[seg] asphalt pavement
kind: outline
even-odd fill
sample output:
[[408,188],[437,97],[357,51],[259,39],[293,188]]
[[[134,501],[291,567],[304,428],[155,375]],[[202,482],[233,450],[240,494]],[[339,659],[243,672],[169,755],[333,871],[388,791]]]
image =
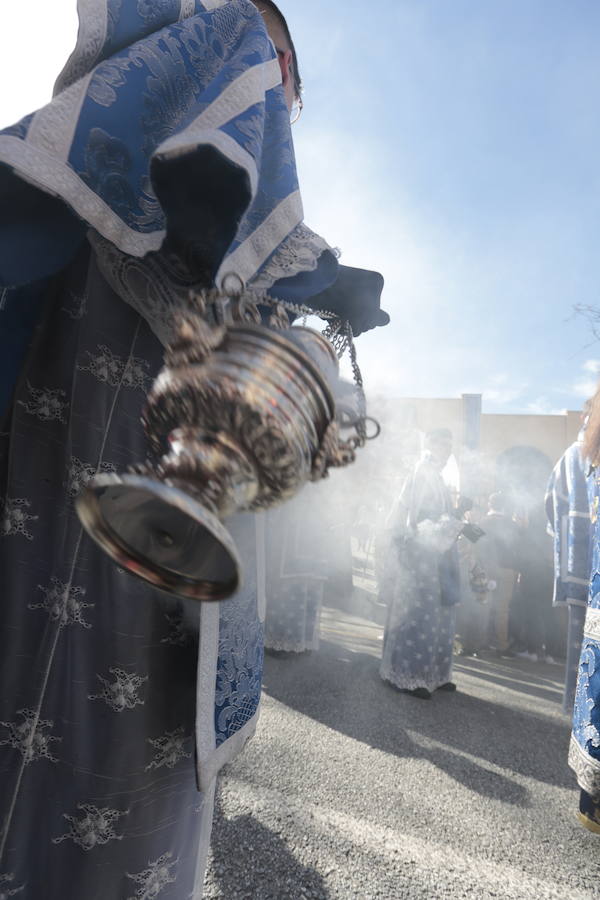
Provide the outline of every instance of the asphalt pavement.
[[439,898],[519,898],[585,900],[600,898],[600,837],[585,831],[576,820],[577,789],[566,763],[570,724],[561,711],[562,667],[493,657],[456,659],[454,676],[459,692],[436,694],[430,702],[404,695],[382,681],[378,675],[382,629],[371,621],[326,607],[323,612],[320,650],[286,658],[266,657],[262,710],[257,733],[241,756],[226,768],[220,781],[204,898],[276,900]]

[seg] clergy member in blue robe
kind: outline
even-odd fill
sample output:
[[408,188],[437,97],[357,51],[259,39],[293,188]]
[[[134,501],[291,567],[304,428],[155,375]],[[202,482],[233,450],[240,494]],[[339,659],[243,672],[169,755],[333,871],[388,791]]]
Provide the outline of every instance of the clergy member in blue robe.
[[590,499],[591,543],[591,560],[589,586],[573,715],[573,724],[569,755],[569,764],[575,773],[580,789],[579,819],[591,831],[600,834],[600,515],[600,389],[590,403],[590,411],[582,447],[582,456],[591,463],[588,478],[588,494]]
[[545,500],[549,532],[554,540],[554,588],[553,605],[568,607],[567,657],[563,701],[563,710],[568,716],[572,714],[587,603],[591,558],[591,543],[588,485],[586,475],[587,466],[582,453],[584,433],[582,430],[575,442],[567,449],[555,467],[550,477]]
[[434,690],[455,690],[455,684],[451,680],[457,604],[460,600],[460,573],[456,541],[465,524],[453,516],[450,494],[441,474],[451,452],[451,433],[443,428],[427,434],[423,457],[405,483],[391,521],[391,539],[379,596],[389,605],[380,671],[381,677],[401,690],[421,699],[430,699]]
[[319,649],[320,622],[324,588],[327,581],[328,559],[328,542],[321,513],[324,497],[328,484],[305,486],[300,494],[288,503],[268,511],[265,516],[266,524],[265,548],[266,552],[265,579],[266,602],[265,625],[265,650],[286,653],[301,653]]
[[573,717],[573,727],[569,755],[569,764],[574,771],[581,789],[579,814],[582,823],[591,830],[600,834],[600,520],[598,514],[600,499],[600,472],[596,467],[590,475],[591,499],[591,517],[593,533],[591,569],[587,610],[586,611]]
[[[272,3],[263,18],[250,0],[101,0],[83,5],[77,46],[58,80],[51,103],[0,133],[0,358],[2,381],[0,436],[0,893],[49,900],[118,900],[155,897],[201,898],[216,773],[239,751],[255,728],[261,687],[264,610],[253,518],[245,515],[231,525],[245,564],[245,589],[221,604],[195,604],[174,599],[116,567],[82,531],[74,507],[75,496],[95,473],[121,471],[147,454],[139,416],[171,335],[174,316],[192,288],[220,287],[228,274],[282,298],[305,301],[318,294],[320,308],[341,274],[335,253],[303,224],[290,129],[290,98],[297,99],[300,81],[289,33],[280,21],[271,41]],[[373,276],[374,298],[382,288],[380,276]]]

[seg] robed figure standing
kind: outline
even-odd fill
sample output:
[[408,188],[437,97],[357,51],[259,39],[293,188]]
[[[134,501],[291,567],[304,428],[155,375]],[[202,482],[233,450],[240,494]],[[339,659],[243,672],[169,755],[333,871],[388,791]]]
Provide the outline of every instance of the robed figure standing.
[[327,244],[304,225],[290,130],[290,109],[301,88],[288,28],[272,3],[243,0],[99,0],[83,4],[77,47],[59,77],[51,103],[0,134],[0,685],[0,894],[52,900],[130,900],[159,897],[201,898],[216,776],[221,766],[238,753],[255,728],[261,690],[264,606],[252,515],[231,524],[245,565],[245,588],[220,604],[179,601],[120,569],[84,534],[73,504],[80,490],[95,473],[120,472],[147,455],[140,414],[190,289],[220,288],[230,272],[242,283],[276,296],[327,308],[327,290],[337,284],[341,268]]
[[391,516],[390,543],[385,564],[380,596],[388,606],[380,676],[402,690],[422,699],[429,699],[432,692],[439,689],[454,690],[455,686],[451,680],[456,613],[456,605],[460,600],[460,584],[459,561],[456,542],[465,525],[454,516],[450,494],[441,474],[451,453],[451,433],[444,428],[428,433],[422,458],[404,484],[397,506]]
[[572,733],[569,754],[569,764],[575,773],[580,789],[579,816],[582,823],[591,831],[600,834],[600,514],[600,390],[597,390],[591,404],[589,417],[581,450],[582,457],[589,461],[588,489],[591,530],[591,554],[589,584],[574,704]]
[[584,458],[582,448],[585,433],[583,429],[574,443],[570,445],[556,465],[549,479],[545,501],[549,532],[553,539],[554,577],[553,606],[568,606],[568,620],[567,653],[563,702],[563,711],[570,716],[573,709],[589,589],[591,557],[591,536],[587,471],[589,465]]

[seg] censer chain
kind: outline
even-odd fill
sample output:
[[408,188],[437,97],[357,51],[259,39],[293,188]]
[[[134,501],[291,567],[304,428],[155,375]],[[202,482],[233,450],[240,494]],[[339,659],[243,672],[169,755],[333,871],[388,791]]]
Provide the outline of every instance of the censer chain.
[[355,426],[357,436],[348,442],[354,447],[363,446],[367,439],[367,429],[366,400],[362,375],[358,364],[353,332],[349,322],[328,311],[312,309],[306,306],[275,299],[270,299],[268,304],[275,308],[279,306],[303,319],[304,325],[309,315],[316,316],[328,322],[323,332],[323,336],[331,343],[339,360],[348,349],[358,403],[359,413]]

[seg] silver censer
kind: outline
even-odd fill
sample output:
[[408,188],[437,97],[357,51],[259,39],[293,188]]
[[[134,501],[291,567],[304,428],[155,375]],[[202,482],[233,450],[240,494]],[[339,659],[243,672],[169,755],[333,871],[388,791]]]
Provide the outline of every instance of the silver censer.
[[[340,438],[340,427],[349,425],[348,405],[341,401],[336,415],[335,397],[341,387],[337,356],[330,341],[313,329],[291,326],[287,311],[308,312],[254,292],[223,293],[208,291],[191,296],[189,309],[178,316],[176,336],[166,352],[164,365],[148,396],[142,419],[150,451],[148,461],[134,466],[125,474],[96,474],[77,499],[77,512],[86,531],[121,567],[172,594],[199,600],[220,600],[233,594],[241,584],[241,564],[236,547],[222,519],[237,512],[263,509],[291,498],[307,481],[323,478],[330,467],[352,463],[355,448],[364,442],[364,427],[346,440]],[[339,348],[345,344],[339,321],[328,328]],[[268,326],[263,325],[259,308],[267,308]],[[353,425],[366,419],[355,413]]]

